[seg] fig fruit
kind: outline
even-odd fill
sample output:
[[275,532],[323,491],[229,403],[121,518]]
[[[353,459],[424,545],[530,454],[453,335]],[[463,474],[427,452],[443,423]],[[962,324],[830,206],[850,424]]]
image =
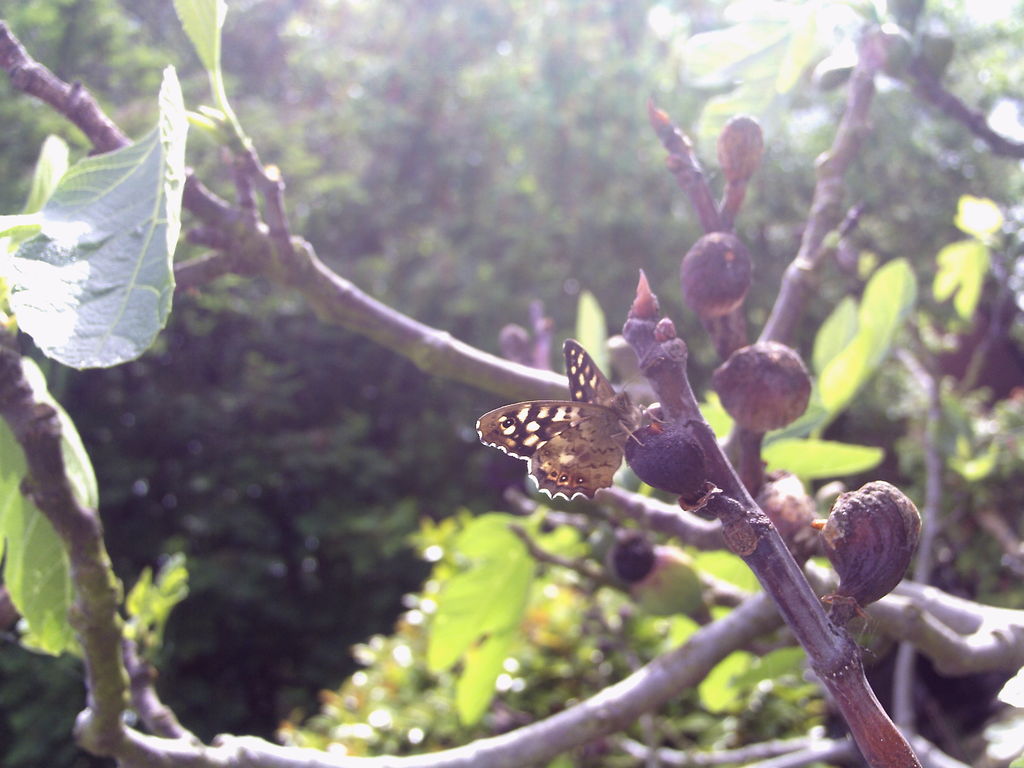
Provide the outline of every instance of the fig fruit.
[[828,518],[820,530],[825,553],[839,576],[840,582],[833,598],[847,598],[862,607],[888,594],[903,578],[917,545],[921,527],[921,517],[913,502],[897,488],[883,481],[874,481],[853,492],[841,494],[836,501]]
[[713,373],[712,384],[726,410],[740,426],[754,432],[764,433],[787,425],[805,412],[811,392],[811,378],[799,355],[789,347],[776,342],[760,342],[737,350]]
[[688,499],[698,497],[703,491],[706,479],[705,460],[703,449],[685,426],[677,423],[655,421],[632,433],[625,446],[626,462],[641,480],[651,486]]
[[798,561],[804,560],[812,554],[817,545],[815,530],[810,526],[816,515],[814,500],[806,493],[803,484],[797,476],[787,472],[776,472],[769,476],[757,496],[757,503],[770,519],[790,551]]
[[701,583],[690,556],[678,547],[667,545],[653,546],[642,533],[631,531],[618,540],[610,555],[612,568],[617,578],[625,584],[633,598],[645,613],[661,616],[697,613],[704,605]]
[[719,163],[725,178],[729,184],[746,183],[751,178],[760,165],[764,148],[762,129],[758,122],[750,116],[738,115],[729,119],[720,134],[717,143],[717,152]]
[[681,262],[680,275],[682,293],[686,304],[702,317],[718,317],[728,314],[742,303],[751,284],[752,264],[749,251],[739,238],[728,232],[714,232],[703,236],[691,247]]

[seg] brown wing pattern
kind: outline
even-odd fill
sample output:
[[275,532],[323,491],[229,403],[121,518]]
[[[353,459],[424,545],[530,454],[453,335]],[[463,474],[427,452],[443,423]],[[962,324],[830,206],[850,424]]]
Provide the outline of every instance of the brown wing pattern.
[[520,402],[490,411],[478,420],[477,429],[481,442],[529,462],[530,473],[541,491],[552,497],[561,496],[571,499],[579,495],[591,497],[601,488],[610,486],[623,457],[625,441],[640,424],[640,410],[633,406],[625,392],[618,394],[587,352],[576,341],[569,339],[563,347],[572,402],[547,400]]

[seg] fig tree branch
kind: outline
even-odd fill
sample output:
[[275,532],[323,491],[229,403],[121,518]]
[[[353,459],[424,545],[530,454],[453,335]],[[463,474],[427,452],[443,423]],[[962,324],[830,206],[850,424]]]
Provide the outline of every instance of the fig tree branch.
[[924,60],[916,57],[911,63],[909,69],[915,94],[924,101],[936,108],[946,116],[963,125],[973,134],[985,142],[995,154],[1015,158],[1024,158],[1024,143],[1015,141],[1003,136],[992,129],[983,113],[969,107],[959,98],[946,89],[929,68]]
[[196,745],[185,740],[154,737],[127,728],[125,742],[117,757],[126,768],[159,765],[193,768],[395,768],[515,768],[546,763],[557,755],[598,737],[620,731],[646,712],[654,710],[683,691],[698,684],[719,661],[735,649],[746,646],[755,638],[779,626],[778,615],[766,595],[753,595],[731,613],[697,630],[685,644],[649,662],[629,676],[584,701],[547,718],[510,732],[439,752],[406,757],[361,758],[340,756],[316,750],[281,746],[253,737],[220,736],[212,746]]
[[768,319],[760,334],[759,341],[776,341],[790,345],[814,287],[817,273],[829,251],[826,245],[827,235],[839,225],[843,215],[844,177],[869,130],[869,113],[875,92],[875,77],[882,64],[884,54],[880,37],[877,31],[864,36],[858,47],[858,59],[850,78],[846,106],[830,149],[817,159],[817,178],[810,211],[797,254],[785,271],[780,290]]
[[[285,251],[274,237],[287,232],[286,226],[255,223],[210,192],[190,174],[185,186],[183,204],[209,227],[218,227],[229,247],[225,253],[232,270],[241,274],[259,273],[279,284],[300,291],[323,322],[338,325],[361,334],[408,359],[428,373],[459,381],[513,399],[565,397],[567,387],[564,375],[513,364],[461,342],[448,333],[419,322],[373,298],[323,264],[306,241],[292,237]],[[63,83],[47,69],[30,58],[6,25],[0,20],[0,65],[7,71],[15,88],[41,99],[77,125],[99,151],[109,151],[126,145],[128,141],[84,89]],[[195,288],[199,276],[216,276],[225,261],[190,266],[186,284]],[[275,191],[270,194],[272,219],[285,207]]]
[[[900,357],[923,393],[926,405],[924,444],[925,494],[922,510],[922,531],[912,575],[917,582],[927,583],[931,575],[935,544],[941,530],[940,513],[943,494],[942,474],[944,463],[939,446],[939,431],[942,417],[941,386],[939,376],[906,350]],[[897,652],[893,685],[893,707],[895,719],[906,732],[915,730],[913,697],[915,648],[911,643],[902,642]]]
[[[806,652],[812,669],[832,696],[868,764],[880,768],[921,768],[913,751],[879,704],[865,677],[860,652],[847,631],[830,621],[817,597],[774,526],[745,490],[715,439],[702,441],[707,478],[719,488],[709,494],[703,508],[719,519],[727,546],[751,568]],[[657,310],[658,304],[642,279],[637,297],[623,330],[661,402],[667,419],[678,423],[675,428],[684,428],[695,420],[688,414],[700,412],[687,378],[685,344],[678,338],[666,338]],[[721,489],[720,477],[728,489]]]
[[[739,748],[718,750],[713,753],[702,750],[680,750],[668,748],[660,748],[655,751],[659,764],[668,768],[675,766],[682,768],[707,768],[718,765],[742,765],[748,768],[771,765],[772,758],[786,758],[785,766],[811,765],[815,763],[847,760],[858,757],[851,739],[801,738],[771,740]],[[634,759],[643,759],[647,752],[646,746],[627,738],[619,738],[616,744]]]
[[22,490],[56,530],[68,554],[74,595],[69,617],[83,652],[90,705],[76,723],[76,734],[80,742],[97,755],[110,755],[120,748],[123,736],[122,714],[128,704],[128,677],[123,663],[121,646],[122,622],[119,612],[122,594],[104,545],[102,527],[97,510],[82,506],[76,498],[66,472],[62,451],[60,422],[56,411],[51,405],[37,400],[24,374],[15,340],[5,332],[0,337],[0,414],[23,450],[28,467]]

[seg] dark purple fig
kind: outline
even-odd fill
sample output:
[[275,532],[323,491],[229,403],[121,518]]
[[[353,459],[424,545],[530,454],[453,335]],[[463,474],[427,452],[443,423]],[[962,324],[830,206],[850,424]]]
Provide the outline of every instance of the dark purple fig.
[[612,549],[610,560],[614,575],[627,586],[630,593],[644,612],[653,615],[693,614],[703,607],[703,598],[701,582],[689,555],[677,547],[668,545],[652,545],[641,532],[631,531],[623,535]]
[[760,342],[737,350],[713,373],[712,384],[726,410],[740,426],[750,431],[764,433],[787,425],[805,412],[811,392],[811,379],[799,355],[790,347],[774,342]]
[[684,425],[668,422],[655,421],[631,434],[625,446],[625,457],[627,463],[641,480],[651,486],[687,498],[699,496],[703,491],[706,479],[704,451]]
[[841,580],[833,598],[848,598],[860,606],[864,606],[888,594],[903,578],[917,545],[921,526],[920,514],[912,501],[897,488],[883,481],[875,481],[865,485],[858,490],[840,495],[821,531],[824,550]]
[[748,249],[734,234],[723,232],[714,232],[703,236],[691,247],[681,262],[680,275],[682,293],[685,303],[702,317],[717,317],[730,313],[743,302],[751,282],[752,264]]

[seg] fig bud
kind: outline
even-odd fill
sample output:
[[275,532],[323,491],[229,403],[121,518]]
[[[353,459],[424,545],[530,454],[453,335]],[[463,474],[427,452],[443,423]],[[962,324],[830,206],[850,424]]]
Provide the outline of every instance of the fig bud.
[[713,373],[712,383],[724,407],[740,426],[754,432],[766,432],[786,426],[805,412],[811,392],[811,379],[798,353],[786,345],[775,342],[761,342],[737,350]]
[[816,515],[814,500],[807,494],[803,484],[797,476],[787,472],[776,472],[769,476],[758,495],[757,503],[770,519],[793,555],[799,560],[804,560],[812,554],[817,544],[815,530],[810,526]]
[[632,433],[625,446],[625,457],[627,463],[641,480],[651,486],[688,499],[698,497],[703,491],[706,479],[704,451],[685,426],[674,422],[660,422],[656,421]]
[[739,238],[730,233],[714,232],[703,236],[692,246],[682,260],[680,274],[682,293],[686,304],[702,317],[718,317],[729,313],[741,304],[745,297],[751,282],[752,265],[749,251]]
[[858,490],[840,495],[821,531],[823,549],[839,576],[840,583],[833,597],[848,598],[860,606],[864,606],[888,594],[903,578],[917,544],[921,526],[920,514],[912,501],[897,488],[883,481],[875,481],[865,485]]
[[918,58],[930,74],[937,80],[941,79],[952,60],[955,50],[955,41],[948,33],[940,32],[925,32],[920,36]]
[[898,79],[905,76],[913,55],[913,48],[910,34],[897,24],[887,23],[882,25],[880,29],[875,32],[875,38],[872,42],[876,50],[880,49],[882,53],[881,69],[888,76]]
[[615,576],[627,586],[630,593],[644,612],[653,615],[665,616],[679,614],[693,614],[703,607],[703,597],[701,583],[690,556],[678,547],[665,545],[652,546],[642,533],[631,531],[618,540],[610,553],[610,563]]
[[725,178],[731,184],[746,183],[753,175],[760,165],[764,149],[762,128],[756,120],[743,114],[730,118],[720,133],[717,144],[718,159]]
[[528,331],[518,324],[508,324],[501,328],[499,335],[499,345],[503,358],[525,365],[532,365],[531,341]]

